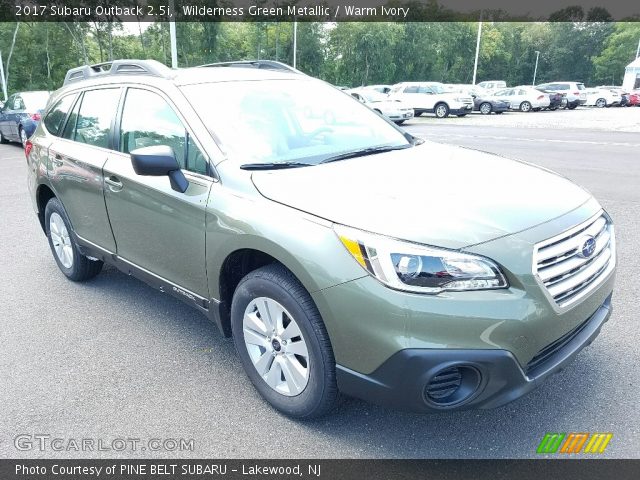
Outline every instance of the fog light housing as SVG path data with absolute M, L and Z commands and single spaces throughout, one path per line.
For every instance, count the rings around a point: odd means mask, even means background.
M 424 389 L 424 398 L 427 403 L 438 408 L 444 408 L 458 406 L 468 402 L 476 393 L 481 382 L 481 375 L 476 368 L 466 365 L 454 365 L 442 369 L 434 374 L 430 379 Z

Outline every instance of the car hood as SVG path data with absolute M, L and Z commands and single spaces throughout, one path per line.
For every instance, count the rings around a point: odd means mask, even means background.
M 592 197 L 589 193 L 563 177 L 541 168 L 489 154 L 463 148 L 426 142 L 417 147 L 302 168 L 253 172 L 252 177 L 255 186 L 264 197 L 337 223 L 409 241 L 455 249 L 483 242 L 527 229 L 565 214 L 581 205 Z

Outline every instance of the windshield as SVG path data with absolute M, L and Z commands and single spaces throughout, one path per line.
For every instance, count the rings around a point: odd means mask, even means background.
M 388 100 L 388 99 L 387 95 L 385 95 L 377 91 L 373 90 L 367 91 L 362 90 L 357 92 L 359 94 L 367 101 L 370 102 L 378 102 Z
M 340 154 L 376 147 L 387 146 L 393 147 L 411 145 L 403 134 L 354 98 L 322 82 L 315 80 L 288 80 L 275 80 L 224 82 L 183 86 L 183 91 L 210 131 L 221 142 L 221 147 L 229 158 L 243 164 L 296 162 L 308 164 L 316 164 Z

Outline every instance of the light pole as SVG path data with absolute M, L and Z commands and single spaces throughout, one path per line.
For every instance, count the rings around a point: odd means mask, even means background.
M 535 86 L 536 76 L 537 73 L 538 63 L 540 53 L 539 51 L 535 51 L 536 55 L 536 59 L 533 77 L 533 80 L 532 85 Z
M 475 85 L 476 83 L 477 68 L 478 66 L 479 52 L 481 39 L 482 25 L 482 20 L 483 12 L 481 9 L 478 29 L 476 47 L 474 67 L 473 74 L 472 84 Z

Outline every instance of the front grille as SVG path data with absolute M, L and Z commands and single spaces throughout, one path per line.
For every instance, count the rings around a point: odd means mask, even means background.
M 541 350 L 535 355 L 527 365 L 525 372 L 528 376 L 531 372 L 544 363 L 557 352 L 559 351 L 579 334 L 589 324 L 589 319 L 575 328 Z
M 613 225 L 605 214 L 600 214 L 588 221 L 557 236 L 537 244 L 534 249 L 534 257 L 533 272 L 559 307 L 566 307 L 578 301 L 599 285 L 615 267 L 615 242 Z M 595 247 L 589 255 L 585 255 L 583 248 L 586 242 L 593 237 L 595 241 Z

